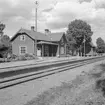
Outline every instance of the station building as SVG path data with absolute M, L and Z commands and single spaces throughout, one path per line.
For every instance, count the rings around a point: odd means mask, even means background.
M 27 30 L 22 28 L 11 38 L 12 48 L 12 53 L 16 55 L 23 55 L 27 53 L 30 54 L 35 54 L 37 56 L 44 57 L 48 56 L 46 57 L 59 56 L 64 56 L 66 55 L 67 41 L 65 34 L 65 33 L 62 32 L 58 33 L 52 33 L 47 29 L 45 29 L 45 33 L 38 32 L 34 31 L 34 27 L 31 27 L 31 30 Z

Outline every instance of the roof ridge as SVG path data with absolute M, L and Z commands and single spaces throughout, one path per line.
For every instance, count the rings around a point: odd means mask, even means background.
M 31 29 L 29 30 L 30 29 L 20 28 L 17 32 L 11 39 L 11 41 L 14 40 L 14 39 L 18 33 L 25 33 L 31 37 L 32 39 L 36 39 L 37 37 L 37 40 L 52 41 L 60 41 L 61 37 L 62 37 L 64 32 L 60 32 L 50 33 L 47 35 L 45 33 L 33 31 Z
M 54 33 L 49 33 L 52 34 L 62 33 L 66 33 L 64 32 L 52 32 Z

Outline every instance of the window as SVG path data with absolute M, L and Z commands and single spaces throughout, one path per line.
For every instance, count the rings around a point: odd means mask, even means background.
M 21 41 L 25 41 L 25 35 L 20 35 L 20 39 Z
M 27 53 L 27 47 L 25 46 L 21 46 L 20 49 L 20 54 L 24 54 Z

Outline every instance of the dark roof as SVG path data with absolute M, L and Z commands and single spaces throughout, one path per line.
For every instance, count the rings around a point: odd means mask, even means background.
M 18 34 L 25 33 L 31 37 L 32 39 L 43 40 L 50 41 L 51 39 L 44 34 L 42 33 L 29 30 L 24 29 L 20 29 L 11 39 L 12 42 L 15 38 L 16 38 Z
M 23 29 L 23 28 L 19 30 L 11 39 L 12 42 L 18 35 L 19 34 L 24 33 L 31 37 L 33 39 L 41 40 L 46 41 L 60 41 L 61 37 L 62 39 L 63 33 L 64 32 L 60 33 L 48 33 L 50 34 L 46 35 L 45 34 L 40 32 L 36 32 L 31 30 Z
M 64 33 L 62 32 L 58 33 L 51 33 L 48 35 L 51 39 L 51 41 L 60 41 Z

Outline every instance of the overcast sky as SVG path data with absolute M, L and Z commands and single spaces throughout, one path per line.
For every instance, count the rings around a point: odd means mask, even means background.
M 105 0 L 38 0 L 39 5 L 38 6 L 38 31 L 44 32 L 44 29 L 48 28 L 49 29 L 53 32 L 65 31 L 66 32 L 68 24 L 69 23 L 74 20 L 76 19 L 80 19 L 84 20 L 90 24 L 94 33 L 92 37 L 93 42 L 95 45 L 95 42 L 98 37 L 102 37 L 105 41 Z M 35 0 L 0 0 L 0 20 L 1 22 L 6 24 L 5 34 L 12 36 L 22 27 L 28 29 L 30 29 L 31 26 L 34 25 L 35 15 Z

